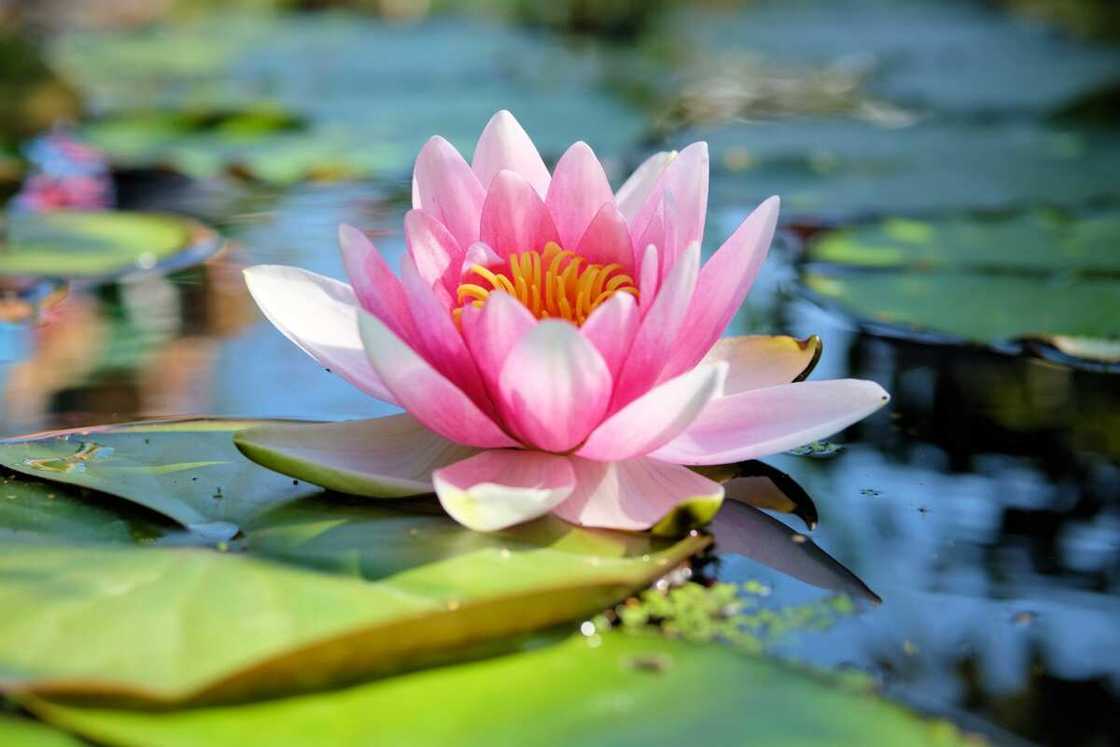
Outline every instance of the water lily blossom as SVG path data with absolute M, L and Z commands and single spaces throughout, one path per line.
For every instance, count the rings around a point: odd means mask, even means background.
M 708 152 L 704 142 L 651 157 L 615 192 L 591 148 L 581 142 L 571 145 L 550 173 L 531 140 L 510 112 L 493 116 L 479 139 L 470 165 L 447 140 L 435 136 L 420 150 L 413 177 L 413 207 L 403 220 L 407 249 L 397 276 L 362 231 L 342 225 L 339 236 L 350 285 L 290 266 L 256 266 L 246 270 L 247 286 L 274 326 L 321 364 L 362 390 L 406 412 L 385 418 L 246 433 L 237 441 L 246 454 L 267 466 L 336 490 L 387 497 L 433 492 L 453 518 L 479 531 L 503 528 L 550 512 L 582 526 L 646 530 L 681 506 L 703 506 L 709 518 L 723 497 L 723 487 L 688 466 L 730 463 L 780 452 L 832 434 L 880 408 L 889 398 L 877 383 L 855 380 L 800 382 L 815 352 L 789 338 L 719 338 L 744 299 L 768 251 L 778 216 L 779 198 L 763 201 L 701 267 L 708 184 Z

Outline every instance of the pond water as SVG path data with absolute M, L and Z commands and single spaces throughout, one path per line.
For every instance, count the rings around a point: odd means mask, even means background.
M 0 419 L 5 434 L 165 415 L 223 415 L 328 419 L 377 416 L 392 411 L 319 368 L 259 317 L 240 280 L 240 267 L 258 263 L 292 264 L 341 278 L 336 228 L 343 221 L 372 230 L 392 263 L 404 251 L 399 222 L 408 205 L 408 155 L 426 135 L 443 131 L 465 149 L 492 110 L 511 108 L 554 160 L 565 141 L 586 138 L 607 158 L 615 179 L 652 149 L 703 137 L 712 142 L 714 171 L 706 252 L 711 250 L 763 196 L 784 196 L 784 227 L 763 273 L 729 334 L 757 331 L 822 336 L 825 350 L 813 378 L 859 377 L 877 380 L 893 394 L 892 405 L 834 439 L 844 448 L 816 456 L 782 455 L 765 461 L 787 473 L 813 498 L 821 519 L 810 537 L 882 597 L 824 630 L 795 632 L 773 643 L 776 654 L 824 667 L 860 670 L 918 709 L 943 714 L 1002 743 L 1107 744 L 1120 734 L 1120 387 L 1107 365 L 1055 361 L 904 332 L 888 318 L 867 326 L 804 289 L 804 245 L 823 229 L 897 216 L 926 220 L 1057 211 L 1067 220 L 1114 215 L 1120 128 L 1066 116 L 1118 79 L 1120 51 L 980 4 L 907 2 L 890 11 L 872 0 L 842 13 L 827 2 L 762 3 L 744 10 L 696 10 L 685 28 L 671 19 L 641 42 L 602 43 L 486 25 L 468 42 L 446 20 L 405 27 L 306 18 L 253 42 L 268 50 L 228 67 L 246 87 L 291 71 L 293 49 L 313 57 L 301 79 L 286 78 L 275 98 L 322 129 L 338 123 L 348 148 L 368 148 L 369 174 L 328 182 L 231 180 L 198 167 L 195 180 L 149 169 L 159 161 L 187 161 L 192 148 L 210 148 L 210 134 L 152 147 L 161 157 L 139 154 L 117 177 L 120 207 L 188 213 L 215 227 L 230 241 L 226 251 L 201 265 L 175 271 L 133 274 L 115 283 L 76 291 L 45 309 L 38 324 L 5 323 L 0 333 Z M 796 605 L 831 594 L 716 546 L 718 579 L 764 583 L 768 605 Z M 337 22 L 359 41 L 365 28 L 392 62 L 390 70 L 348 69 L 341 54 L 313 58 Z M 93 67 L 82 81 L 106 117 L 129 108 L 102 68 Z M 1047 297 L 1015 297 L 1026 305 L 1069 303 L 1079 286 L 1068 278 Z M 1116 328 L 1118 292 L 1107 306 L 1087 310 Z M 312 106 L 316 79 L 343 82 Z M 71 63 L 83 48 L 71 38 L 54 53 Z M 451 38 L 442 58 L 409 64 Z M 517 70 L 506 54 L 524 54 L 530 69 Z M 781 516 L 792 531 L 804 529 L 793 516 Z M 483 55 L 473 67 L 455 68 L 476 53 Z M 1117 234 L 1104 237 L 1115 257 Z M 1115 281 L 1115 267 L 1097 275 Z

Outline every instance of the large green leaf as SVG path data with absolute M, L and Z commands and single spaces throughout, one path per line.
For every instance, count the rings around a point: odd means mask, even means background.
M 135 270 L 145 270 L 183 256 L 188 261 L 197 261 L 216 250 L 220 243 L 214 234 L 197 223 L 177 216 L 107 211 L 93 212 L 14 213 L 8 216 L 7 235 L 0 254 L 0 275 L 36 275 L 75 278 L 99 278 Z
M 0 687 L 11 692 L 97 696 L 154 702 L 243 698 L 317 687 L 456 655 L 481 644 L 592 614 L 643 587 L 707 545 L 707 537 L 691 536 L 673 544 L 652 537 L 580 530 L 549 518 L 502 534 L 484 535 L 456 526 L 449 518 L 377 510 L 354 517 L 318 504 L 271 519 L 246 541 L 251 549 L 344 571 L 361 570 L 374 581 L 320 573 L 206 549 L 123 548 L 106 546 L 56 547 L 31 544 L 0 546 L 0 608 L 21 612 L 0 617 Z
M 1120 274 L 1120 252 L 1116 252 L 1116 241 L 1120 234 L 1120 213 L 1109 213 L 1075 220 L 1044 213 L 1030 213 L 995 219 L 957 218 L 934 221 L 890 219 L 868 225 L 825 233 L 808 247 L 807 256 L 809 260 L 865 267 L 926 269 L 930 268 L 1027 273 L 1072 273 L 1082 271 Z
M 52 728 L 28 719 L 0 715 L 0 744 L 12 747 L 81 747 L 84 743 L 76 738 Z
M 122 511 L 120 505 L 108 506 L 107 500 L 119 504 L 124 502 L 105 496 L 91 496 L 84 501 L 65 487 L 11 476 L 5 479 L 0 487 L 0 542 L 30 542 L 121 543 L 128 544 L 156 537 L 162 529 L 148 517 L 136 516 L 137 512 Z
M 253 741 L 275 747 L 304 747 L 309 744 L 444 746 L 631 747 L 698 743 L 713 747 L 755 745 L 782 747 L 893 745 L 953 745 L 976 744 L 947 723 L 926 721 L 880 699 L 863 687 L 738 653 L 718 645 L 701 646 L 644 634 L 606 633 L 478 662 L 418 672 L 342 690 L 253 704 L 162 713 L 76 707 L 36 700 L 29 705 L 41 717 L 98 741 L 122 747 L 241 747 L 250 734 Z
M 1023 336 L 1066 335 L 1095 338 L 1106 338 L 1120 336 L 1120 283 L 1106 278 L 1051 278 L 1029 275 L 938 272 L 841 272 L 817 266 L 802 275 L 803 284 L 818 297 L 873 327 L 888 325 L 907 334 L 931 332 L 954 340 L 1001 344 Z
M 221 420 L 150 421 L 149 422 L 71 430 L 0 441 L 0 465 L 38 478 L 95 489 L 130 500 L 158 512 L 184 525 L 223 540 L 233 536 L 245 522 L 269 507 L 318 492 L 316 488 L 259 467 L 243 457 L 233 445 L 233 433 L 269 421 Z

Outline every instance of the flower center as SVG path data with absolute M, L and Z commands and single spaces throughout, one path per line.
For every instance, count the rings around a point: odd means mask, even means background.
M 466 304 L 480 307 L 493 291 L 502 290 L 515 297 L 538 318 L 560 318 L 581 325 L 596 308 L 616 292 L 630 293 L 637 299 L 639 292 L 633 279 L 622 271 L 622 266 L 614 263 L 605 265 L 591 264 L 584 258 L 562 248 L 554 242 L 549 242 L 542 251 L 528 251 L 510 255 L 506 268 L 501 271 L 495 271 L 478 264 L 472 266 L 457 291 L 457 299 L 460 306 L 452 311 L 457 323 Z

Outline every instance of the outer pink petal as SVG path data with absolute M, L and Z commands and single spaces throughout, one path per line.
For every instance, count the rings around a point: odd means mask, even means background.
M 428 428 L 456 443 L 483 448 L 515 447 L 517 443 L 507 435 L 464 393 L 389 330 L 382 322 L 372 315 L 361 313 L 357 323 L 368 360 L 400 405 Z
M 443 138 L 433 137 L 427 142 L 418 155 L 414 170 L 415 190 L 414 207 L 420 207 L 444 225 L 461 246 L 468 246 L 479 238 L 479 218 L 486 193 L 474 173 L 454 147 Z
M 696 365 L 714 344 L 743 302 L 765 258 L 774 234 L 780 203 L 777 196 L 765 200 L 740 226 L 705 264 L 698 279 L 696 291 L 690 306 L 686 325 L 690 332 L 672 352 L 672 356 L 662 376 L 673 376 Z
M 493 115 L 482 132 L 476 146 L 472 163 L 473 170 L 483 187 L 489 189 L 493 178 L 502 170 L 514 171 L 526 179 L 543 199 L 550 185 L 549 172 L 531 139 L 510 111 L 502 110 Z
M 679 505 L 692 500 L 719 501 L 723 496 L 723 486 L 687 468 L 643 458 L 610 463 L 571 458 L 578 483 L 571 497 L 555 509 L 554 513 L 567 521 L 585 526 L 627 530 L 646 530 Z
M 414 350 L 423 353 L 427 361 L 437 370 L 453 382 L 477 404 L 485 410 L 490 410 L 492 406 L 481 377 L 448 308 L 437 297 L 428 281 L 421 277 L 411 257 L 407 255 L 402 262 L 402 278 L 405 288 L 409 307 L 418 329 L 423 331 L 412 345 Z
M 644 317 L 615 387 L 612 409 L 616 410 L 647 391 L 657 380 L 672 349 L 676 345 L 697 279 L 699 259 L 699 245 L 694 243 L 683 254 L 658 292 L 649 310 Z
M 461 524 L 479 531 L 493 531 L 536 518 L 549 512 L 569 497 L 575 486 L 575 477 L 569 458 L 530 451 L 490 450 L 435 471 L 433 476 L 436 492 L 445 510 Z
M 503 170 L 494 178 L 482 209 L 481 226 L 481 240 L 503 257 L 530 250 L 541 250 L 549 241 L 558 241 L 558 234 L 547 207 L 533 188 L 524 178 L 512 171 Z
M 642 207 L 644 206 L 657 185 L 664 170 L 677 155 L 677 151 L 667 151 L 654 154 L 645 160 L 633 173 L 619 189 L 615 196 L 615 201 L 621 213 L 626 217 L 628 221 L 632 221 Z
M 640 322 L 640 315 L 637 304 L 633 296 L 627 293 L 616 293 L 590 314 L 580 329 L 582 334 L 599 350 L 613 378 L 617 375 L 632 343 Z
M 686 429 L 700 414 L 708 403 L 720 395 L 727 370 L 727 363 L 699 366 L 688 373 L 660 385 L 628 404 L 597 427 L 575 454 L 595 461 L 617 461 L 645 455 L 668 443 Z
M 656 458 L 675 463 L 699 465 L 721 464 L 757 458 L 796 447 L 829 436 L 874 412 L 889 401 L 889 396 L 876 382 L 849 379 L 795 383 L 747 391 L 713 401 L 683 434 L 650 455 Z
M 386 263 L 376 248 L 362 232 L 351 226 L 342 223 L 338 230 L 343 262 L 351 281 L 354 292 L 362 308 L 378 317 L 403 339 L 412 341 L 416 337 L 414 324 L 410 313 L 402 284 Z
M 503 414 L 511 429 L 527 442 L 545 451 L 562 452 L 570 450 L 583 441 L 603 417 L 610 399 L 611 376 L 602 356 L 574 325 L 562 320 L 543 320 L 524 334 L 508 355 L 499 378 Z
M 607 202 L 597 213 L 576 245 L 576 254 L 585 257 L 590 263 L 605 265 L 616 263 L 622 266 L 624 273 L 635 274 L 634 247 L 626 220 L 612 202 Z
M 459 244 L 442 223 L 423 210 L 411 210 L 405 215 L 404 226 L 407 248 L 419 273 L 430 285 L 435 286 L 438 282 L 446 292 L 439 295 L 449 303 L 458 283 L 460 269 L 466 252 Z
M 479 370 L 492 395 L 497 399 L 499 377 L 507 357 L 517 342 L 538 322 L 525 306 L 505 292 L 498 291 L 490 294 L 481 310 L 471 306 L 465 308 L 461 320 L 464 338 Z
M 557 164 L 547 194 L 546 203 L 559 233 L 561 246 L 571 249 L 575 247 L 596 215 L 605 204 L 613 203 L 613 194 L 602 166 L 590 147 L 585 142 L 576 142 L 566 151 Z
M 709 157 L 707 143 L 697 142 L 686 147 L 667 165 L 647 200 L 631 222 L 631 230 L 634 235 L 642 235 L 662 193 L 668 191 L 674 195 L 677 218 L 677 236 L 681 247 L 702 239 L 706 214 L 709 172 Z
M 254 299 L 270 322 L 289 339 L 321 365 L 338 374 L 356 387 L 378 399 L 395 404 L 396 400 L 366 358 L 357 330 L 356 320 L 360 308 L 351 287 L 329 278 L 297 268 L 274 265 L 261 265 L 248 268 L 244 271 L 246 283 Z

